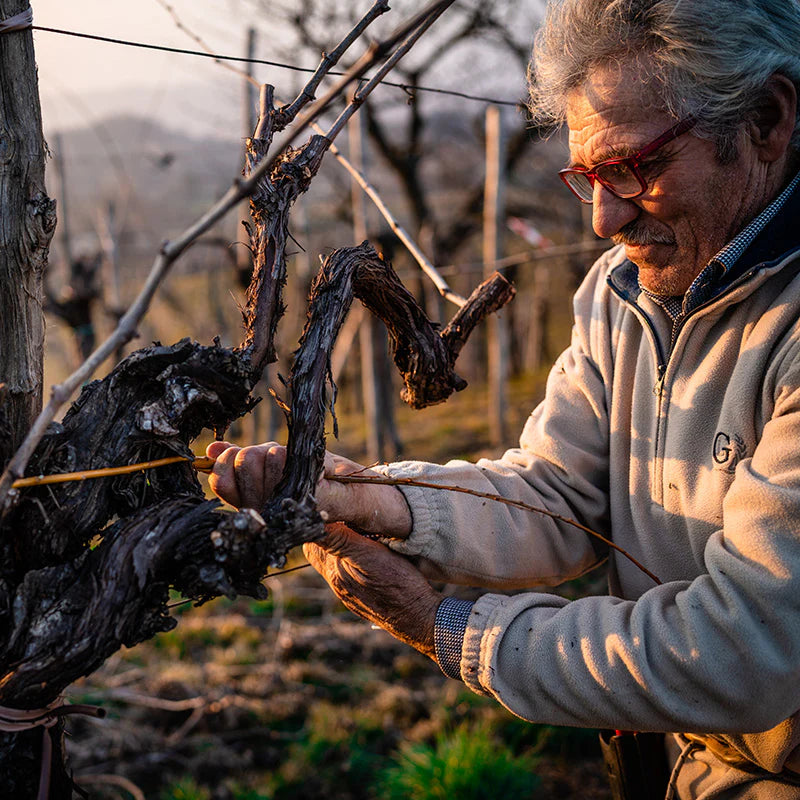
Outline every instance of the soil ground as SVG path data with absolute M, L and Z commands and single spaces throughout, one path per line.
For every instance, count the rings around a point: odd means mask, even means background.
M 432 662 L 344 610 L 313 570 L 304 568 L 301 552 L 289 558 L 294 571 L 268 576 L 269 600 L 217 600 L 196 609 L 176 596 L 173 611 L 179 622 L 175 630 L 111 657 L 100 671 L 70 687 L 70 700 L 100 704 L 109 712 L 106 719 L 70 718 L 68 744 L 71 768 L 83 788 L 96 798 L 141 798 L 161 800 L 267 800 L 304 799 L 381 800 L 385 797 L 438 798 L 455 770 L 469 785 L 458 797 L 499 798 L 496 781 L 511 780 L 519 797 L 565 800 L 605 800 L 609 797 L 595 731 L 533 725 L 518 719 L 490 699 L 474 695 L 458 682 L 446 679 Z M 424 412 L 399 411 L 398 423 L 407 453 L 436 461 L 452 456 L 473 458 L 490 452 L 483 390 L 479 387 Z M 516 381 L 511 389 L 512 427 L 517 430 L 543 390 L 541 374 Z M 342 414 L 340 452 L 359 458 L 361 438 L 357 414 Z M 568 596 L 604 591 L 604 577 L 598 574 L 562 588 Z M 486 744 L 478 766 L 458 749 L 466 740 Z M 477 596 L 478 589 L 459 589 L 466 596 Z

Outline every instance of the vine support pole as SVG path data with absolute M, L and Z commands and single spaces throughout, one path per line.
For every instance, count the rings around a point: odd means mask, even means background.
M 384 461 L 387 456 L 387 440 L 398 441 L 394 423 L 394 405 L 391 393 L 391 380 L 384 365 L 387 358 L 385 326 L 372 314 L 363 316 L 359 330 L 362 388 L 366 434 L 366 455 L 369 462 Z M 366 164 L 365 131 L 365 117 L 359 114 L 348 123 L 350 161 L 359 172 L 364 173 Z M 354 241 L 357 245 L 369 237 L 368 217 L 365 196 L 357 182 L 353 180 L 351 184 Z
M 32 33 L 29 29 L 0 34 L 0 176 L 0 297 L 0 384 L 5 384 L 6 399 L 3 404 L 11 441 L 0 443 L 0 465 L 14 452 L 41 408 L 44 334 L 42 274 L 48 258 L 49 244 L 55 228 L 55 203 L 46 194 L 44 182 L 45 156 Z M 0 20 L 12 17 L 27 9 L 28 0 L 0 0 Z
M 503 167 L 502 148 L 503 144 L 502 117 L 498 106 L 488 106 L 486 114 L 486 167 L 484 205 L 484 227 L 483 258 L 487 267 L 483 278 L 488 278 L 493 271 L 491 265 L 502 256 L 502 237 L 504 209 L 505 177 Z M 507 319 L 501 312 L 487 319 L 489 415 L 491 444 L 500 447 L 507 441 L 507 426 L 506 421 L 508 402 L 507 396 L 509 337 Z
M 0 34 L 0 390 L 0 470 L 21 443 L 42 405 L 44 327 L 43 306 L 43 273 L 47 262 L 50 242 L 55 229 L 55 202 L 47 196 L 44 183 L 45 155 L 32 32 L 25 29 Z M 39 783 L 23 765 L 40 760 L 43 746 L 42 731 L 34 730 L 17 734 L 0 732 L 0 774 L 4 775 L 3 790 L 10 797 L 34 797 Z M 29 0 L 0 0 L 0 21 L 11 18 L 27 9 Z M 0 585 L 4 584 L 10 558 L 7 544 L 0 542 Z M 52 728 L 52 748 L 60 754 L 62 744 L 61 727 Z M 56 770 L 51 777 L 51 786 L 57 791 L 65 785 L 66 775 Z

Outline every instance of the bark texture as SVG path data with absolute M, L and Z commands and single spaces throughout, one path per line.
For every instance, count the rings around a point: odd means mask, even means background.
M 307 189 L 331 143 L 322 136 L 313 136 L 304 146 L 284 152 L 270 174 L 261 181 L 251 197 L 251 223 L 244 223 L 250 237 L 254 268 L 252 280 L 248 288 L 245 321 L 247 334 L 241 349 L 247 353 L 254 374 L 259 379 L 264 368 L 276 360 L 274 340 L 278 324 L 285 310 L 281 295 L 286 282 L 286 247 L 289 237 L 289 215 L 292 204 Z M 291 120 L 281 109 L 275 109 L 273 102 L 273 87 L 267 86 L 263 96 L 259 122 L 254 136 L 247 140 L 245 174 L 249 175 L 268 152 L 275 134 L 284 128 Z
M 6 384 L 5 416 L 10 429 L 12 448 L 17 445 L 41 407 L 44 322 L 42 311 L 42 274 L 47 261 L 49 243 L 55 228 L 55 202 L 48 198 L 44 184 L 44 164 L 45 158 L 32 35 L 30 30 L 0 34 L 0 344 L 0 384 Z M 0 19 L 6 19 L 26 10 L 29 0 L 0 0 Z

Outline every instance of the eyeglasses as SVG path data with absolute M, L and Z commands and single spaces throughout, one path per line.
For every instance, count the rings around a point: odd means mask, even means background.
M 632 199 L 641 196 L 648 188 L 647 183 L 639 171 L 642 161 L 661 147 L 689 131 L 697 123 L 694 118 L 690 117 L 677 123 L 653 141 L 631 156 L 606 160 L 591 168 L 576 167 L 559 170 L 559 176 L 566 185 L 582 203 L 592 204 L 595 182 L 599 182 L 604 188 L 619 198 Z

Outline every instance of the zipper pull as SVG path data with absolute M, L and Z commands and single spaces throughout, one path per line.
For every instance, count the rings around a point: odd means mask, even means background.
M 657 367 L 657 380 L 653 388 L 653 394 L 657 397 L 661 395 L 663 384 L 664 377 L 666 370 L 666 366 L 660 363 Z

